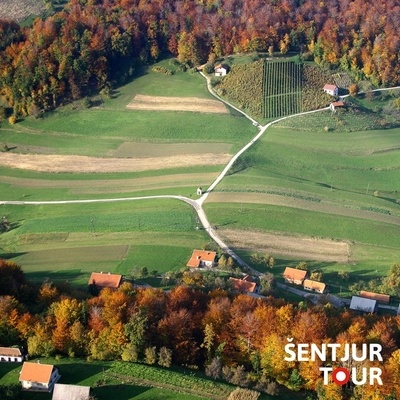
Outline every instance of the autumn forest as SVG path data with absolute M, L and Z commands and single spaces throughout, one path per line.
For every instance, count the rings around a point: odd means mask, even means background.
M 157 362 L 161 366 L 181 365 L 202 370 L 212 379 L 224 379 L 238 386 L 249 387 L 274 395 L 278 392 L 278 382 L 297 392 L 302 389 L 316 391 L 318 398 L 332 400 L 345 398 L 358 399 L 362 387 L 364 399 L 399 399 L 400 353 L 398 349 L 400 334 L 400 317 L 362 316 L 348 310 L 336 309 L 328 304 L 312 306 L 301 303 L 294 305 L 272 297 L 256 299 L 246 295 L 233 295 L 222 289 L 214 289 L 208 292 L 187 286 L 178 286 L 168 292 L 156 288 L 136 289 L 128 282 L 123 283 L 118 290 L 103 289 L 97 297 L 77 291 L 65 284 L 56 286 L 48 282 L 36 287 L 27 281 L 21 268 L 12 262 L 0 260 L 1 285 L 0 291 L 0 342 L 4 345 L 27 345 L 31 356 L 47 356 L 57 354 L 73 357 L 86 357 L 90 360 L 121 360 L 153 364 Z M 382 371 L 383 386 L 378 385 L 343 388 L 335 384 L 323 385 L 320 369 L 322 361 L 288 362 L 284 360 L 287 338 L 293 338 L 295 343 L 356 343 L 380 343 L 384 362 L 374 362 Z M 347 367 L 375 365 L 369 361 L 354 364 L 350 361 L 343 365 Z M 328 365 L 339 367 L 344 363 L 328 361 Z
M 233 53 L 259 51 L 284 54 L 291 50 L 300 54 L 303 58 L 331 68 L 339 67 L 353 74 L 356 79 L 369 79 L 375 85 L 394 85 L 400 82 L 399 52 L 400 48 L 399 27 L 400 4 L 398 0 L 339 0 L 324 2 L 305 0 L 222 0 L 180 0 L 71 0 L 63 10 L 44 20 L 38 18 L 31 28 L 23 28 L 13 21 L 0 20 L 0 85 L 3 95 L 16 116 L 35 114 L 102 89 L 107 90 L 112 84 L 121 84 L 130 79 L 141 65 L 149 64 L 170 53 L 188 66 L 194 66 Z

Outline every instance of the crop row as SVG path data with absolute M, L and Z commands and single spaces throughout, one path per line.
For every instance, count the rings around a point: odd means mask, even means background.
M 264 65 L 263 76 L 263 117 L 269 119 L 297 113 L 301 111 L 302 97 L 302 65 L 289 62 L 270 62 L 266 61 Z

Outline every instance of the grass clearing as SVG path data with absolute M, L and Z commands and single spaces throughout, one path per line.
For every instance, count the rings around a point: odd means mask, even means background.
M 208 400 L 207 393 L 198 395 L 190 393 L 190 386 L 182 387 L 177 384 L 181 381 L 206 386 L 207 380 L 203 378 L 197 378 L 184 373 L 184 371 L 178 372 L 137 364 L 128 364 L 96 361 L 88 362 L 84 360 L 63 358 L 59 359 L 48 358 L 39 360 L 41 362 L 55 365 L 60 369 L 61 378 L 59 382 L 65 384 L 78 384 L 92 387 L 93 393 L 98 400 L 107 400 L 116 396 L 120 400 L 150 400 L 156 398 L 162 400 Z M 0 363 L 0 384 L 17 384 L 21 368 L 21 364 Z M 21 399 L 44 400 L 51 400 L 52 394 L 22 392 Z M 214 382 L 214 388 L 222 393 L 229 392 L 230 386 Z M 161 378 L 158 370 L 163 371 L 163 376 L 173 380 L 167 382 Z M 124 378 L 120 377 L 122 369 L 125 374 Z M 176 389 L 171 387 L 176 384 Z
M 2 235 L 2 241 L 0 252 L 1 257 L 11 258 L 22 265 L 29 279 L 40 282 L 46 279 L 53 281 L 67 280 L 77 285 L 85 285 L 92 271 L 116 272 L 129 276 L 134 268 L 147 267 L 149 271 L 156 270 L 160 273 L 184 267 L 194 248 L 198 248 L 210 240 L 204 231 L 195 229 L 196 219 L 193 210 L 186 204 L 171 200 L 147 200 L 114 204 L 112 203 L 32 206 L 3 206 L 2 210 L 14 224 L 14 229 Z

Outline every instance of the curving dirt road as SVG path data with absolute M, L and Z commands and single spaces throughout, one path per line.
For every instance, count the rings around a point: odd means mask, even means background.
M 131 201 L 151 199 L 175 199 L 186 202 L 194 208 L 203 227 L 211 238 L 215 241 L 222 250 L 232 256 L 239 264 L 248 268 L 256 274 L 261 274 L 254 270 L 231 249 L 221 238 L 217 233 L 215 229 L 209 222 L 202 206 L 202 205 L 209 195 L 222 180 L 235 162 L 242 154 L 261 138 L 268 128 L 280 121 L 300 115 L 304 115 L 323 111 L 329 109 L 328 107 L 317 110 L 296 114 L 289 116 L 283 117 L 269 123 L 264 126 L 259 125 L 258 122 L 245 113 L 218 96 L 213 91 L 210 84 L 210 80 L 201 71 L 201 75 L 206 79 L 208 89 L 211 94 L 220 101 L 239 112 L 252 122 L 252 124 L 260 127 L 260 132 L 231 158 L 224 169 L 199 199 L 195 200 L 183 196 L 169 195 L 148 196 L 136 197 L 102 199 L 47 201 L 0 201 L 0 204 L 23 205 L 67 204 L 88 203 L 115 202 Z

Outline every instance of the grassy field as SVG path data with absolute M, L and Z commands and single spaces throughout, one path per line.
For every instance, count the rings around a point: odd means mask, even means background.
M 157 202 L 37 207 L 2 206 L 2 215 L 8 217 L 15 229 L 1 236 L 0 253 L 20 263 L 31 279 L 67 280 L 75 284 L 86 284 L 89 273 L 94 270 L 114 271 L 128 275 L 135 269 L 145 267 L 162 272 L 181 268 L 185 265 L 192 251 L 207 242 L 208 238 L 203 231 L 195 230 L 196 223 L 193 211 L 187 206 L 174 201 Z M 198 74 L 180 71 L 178 64 L 172 60 L 165 60 L 157 64 L 173 71 L 171 76 L 153 72 L 151 67 L 141 70 L 134 81 L 112 91 L 111 98 L 98 96 L 93 98 L 93 107 L 87 110 L 80 101 L 67 105 L 38 119 L 28 118 L 11 127 L 6 121 L 0 127 L 0 142 L 3 149 L 6 145 L 10 153 L 72 155 L 121 158 L 137 158 L 193 155 L 213 152 L 217 159 L 219 154 L 233 153 L 256 134 L 256 129 L 242 117 L 232 114 L 219 115 L 183 112 L 167 112 L 134 111 L 124 109 L 136 94 L 188 97 L 213 98 L 206 89 L 204 79 Z M 196 167 L 182 165 L 175 168 L 125 173 L 45 173 L 1 167 L 0 172 L 0 184 L 1 200 L 44 200 L 110 198 L 166 194 L 195 196 L 197 186 L 208 187 L 224 166 L 204 165 Z
M 86 285 L 91 271 L 117 272 L 129 277 L 132 271 L 146 267 L 150 271 L 156 270 L 160 273 L 184 267 L 190 257 L 193 248 L 199 247 L 208 242 L 208 238 L 204 231 L 195 229 L 197 224 L 194 212 L 188 205 L 174 200 L 151 200 L 121 203 L 86 204 L 43 206 L 3 206 L 2 211 L 16 227 L 3 235 L 0 250 L 0 256 L 12 258 L 23 266 L 28 278 L 34 281 L 42 281 L 46 279 L 53 281 L 68 280 L 71 284 Z
M 202 400 L 213 398 L 225 398 L 233 388 L 228 385 L 213 382 L 185 371 L 173 371 L 145 365 L 103 362 L 88 362 L 78 359 L 40 359 L 41 363 L 55 364 L 59 369 L 61 376 L 60 383 L 69 384 L 76 384 L 93 387 L 92 391 L 98 400 L 105 400 L 116 397 L 120 400 L 128 400 L 133 399 L 148 400 L 156 398 L 163 400 L 177 399 Z M 21 365 L 0 363 L 0 384 L 17 384 Z M 51 399 L 51 394 L 37 393 L 22 393 L 21 399 Z
M 338 124 L 334 131 L 326 132 L 323 127 L 332 116 L 330 112 L 289 119 L 267 130 L 263 138 L 244 155 L 231 170 L 231 174 L 222 181 L 204 205 L 208 216 L 222 233 L 225 229 L 242 231 L 269 232 L 302 237 L 325 238 L 347 242 L 350 247 L 349 263 L 339 264 L 334 262 L 317 264 L 326 274 L 327 279 L 334 282 L 338 279 L 334 272 L 343 269 L 356 276 L 367 280 L 385 275 L 392 263 L 400 260 L 400 240 L 398 235 L 400 222 L 399 195 L 400 191 L 399 148 L 400 128 L 348 132 Z M 298 259 L 285 258 L 283 265 L 296 265 Z M 250 257 L 244 253 L 244 258 L 250 262 Z M 279 268 L 273 270 L 280 276 Z M 348 118 L 349 124 L 352 117 L 342 116 Z

